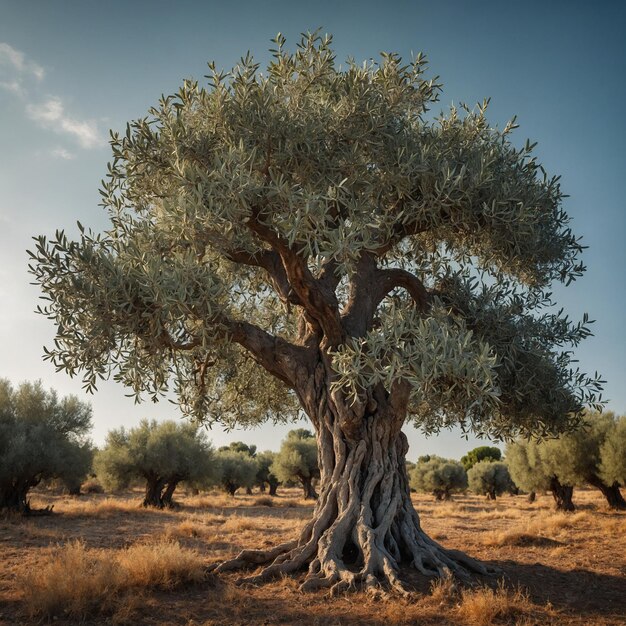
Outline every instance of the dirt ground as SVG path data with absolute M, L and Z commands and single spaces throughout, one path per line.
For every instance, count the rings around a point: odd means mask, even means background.
M 377 600 L 358 592 L 330 598 L 325 592 L 302 594 L 298 591 L 298 578 L 286 578 L 254 589 L 235 585 L 237 575 L 207 576 L 204 581 L 171 587 L 134 588 L 113 608 L 91 611 L 80 618 L 61 615 L 46 618 L 29 613 L 24 593 L 24 575 L 42 568 L 62 545 L 79 538 L 87 548 L 113 555 L 132 545 L 157 539 L 175 541 L 195 551 L 207 565 L 246 548 L 268 547 L 294 536 L 311 515 L 313 505 L 300 499 L 298 490 L 281 490 L 273 500 L 258 493 L 231 498 L 218 493 L 196 496 L 177 494 L 180 508 L 169 512 L 139 508 L 140 493 L 70 497 L 38 493 L 31 499 L 34 506 L 54 504 L 53 516 L 0 520 L 0 625 L 42 623 L 68 624 L 231 625 L 370 625 L 381 624 L 468 625 L 511 624 L 626 625 L 626 513 L 610 512 L 596 491 L 575 491 L 576 513 L 555 513 L 550 497 L 542 495 L 531 505 L 524 496 L 504 496 L 493 503 L 474 495 L 456 496 L 452 502 L 436 502 L 426 493 L 413 496 L 425 530 L 446 547 L 461 549 L 499 569 L 499 574 L 481 581 L 477 590 L 433 589 L 425 578 L 405 571 L 404 579 L 416 592 L 410 599 Z

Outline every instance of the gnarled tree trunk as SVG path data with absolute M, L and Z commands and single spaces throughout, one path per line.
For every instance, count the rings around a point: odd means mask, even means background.
M 279 482 L 278 481 L 270 480 L 269 482 L 268 480 L 269 490 L 269 495 L 274 497 L 277 493 L 277 487 L 279 486 Z
M 318 498 L 318 495 L 314 488 L 312 483 L 313 479 L 309 476 L 301 476 L 300 479 L 302 485 L 303 491 L 303 499 L 312 499 L 314 500 Z
M 618 483 L 615 482 L 611 485 L 607 485 L 600 477 L 595 474 L 592 474 L 587 477 L 587 482 L 592 486 L 600 490 L 607 501 L 610 508 L 616 510 L 626 510 L 626 501 L 621 494 Z
M 254 584 L 306 568 L 308 573 L 300 589 L 305 590 L 328 588 L 335 592 L 362 585 L 378 594 L 381 585 L 405 593 L 405 589 L 399 577 L 400 564 L 413 567 L 425 575 L 456 576 L 466 579 L 473 573 L 489 574 L 485 566 L 460 552 L 443 548 L 423 531 L 419 517 L 412 504 L 405 461 L 408 446 L 406 438 L 400 429 L 402 422 L 382 398 L 382 402 L 372 403 L 373 411 L 350 423 L 344 422 L 336 416 L 334 406 L 317 405 L 326 410 L 314 420 L 317 432 L 320 475 L 320 489 L 313 516 L 298 538 L 267 552 L 245 550 L 236 558 L 216 566 L 216 572 L 269 563 L 259 574 L 243 580 Z
M 163 507 L 174 508 L 175 504 L 173 500 L 173 494 L 179 482 L 179 479 L 171 479 L 167 484 L 161 498 L 161 503 Z
M 569 485 L 562 485 L 555 475 L 550 480 L 550 490 L 554 498 L 557 510 L 568 511 L 574 511 L 575 507 L 572 501 L 573 490 L 573 486 Z
M 166 479 L 155 474 L 152 473 L 146 476 L 146 482 L 145 495 L 142 504 L 145 507 L 150 507 L 163 508 L 162 492 L 166 484 Z

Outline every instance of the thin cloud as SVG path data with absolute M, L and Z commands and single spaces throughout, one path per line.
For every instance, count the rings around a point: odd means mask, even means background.
M 8 91 L 18 96 L 23 98 L 25 96 L 25 92 L 20 82 L 16 80 L 10 81 L 0 81 L 0 88 Z
M 105 143 L 95 123 L 91 121 L 86 121 L 75 119 L 66 115 L 63 103 L 59 97 L 52 97 L 40 104 L 32 104 L 27 106 L 27 113 L 31 119 L 39 123 L 42 127 L 51 129 L 56 132 L 68 134 L 78 141 L 79 145 L 86 149 L 98 147 Z
M 28 60 L 25 54 L 4 42 L 0 42 L 0 64 L 9 66 L 21 74 L 29 74 L 35 77 L 39 80 L 43 79 L 45 72 L 43 68 L 38 64 L 32 61 Z
M 75 155 L 64 148 L 61 147 L 54 149 L 51 153 L 53 157 L 58 158 L 65 160 L 71 160 L 75 158 Z

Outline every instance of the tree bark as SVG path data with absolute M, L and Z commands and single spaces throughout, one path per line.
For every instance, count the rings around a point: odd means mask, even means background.
M 314 421 L 317 433 L 320 476 L 320 490 L 312 518 L 298 538 L 268 551 L 244 551 L 235 558 L 215 566 L 215 571 L 219 572 L 270 563 L 257 574 L 243 581 L 255 584 L 303 569 L 309 570 L 301 587 L 302 591 L 326 588 L 338 592 L 361 586 L 374 593 L 381 593 L 381 588 L 407 593 L 398 573 L 402 563 L 426 575 L 453 576 L 468 580 L 472 573 L 486 574 L 491 573 L 484 565 L 458 551 L 445 549 L 425 534 L 411 500 L 405 457 L 408 447 L 406 438 L 400 430 L 401 422 L 387 407 L 374 411 L 361 420 L 357 431 L 354 423 L 345 425 L 329 410 Z
M 277 492 L 277 487 L 279 486 L 279 482 L 278 481 L 270 480 L 269 482 L 268 480 L 269 490 L 269 495 L 272 496 L 276 496 Z
M 303 490 L 303 496 L 305 500 L 310 499 L 315 500 L 319 497 L 313 486 L 312 481 L 312 477 L 301 477 L 300 479 L 302 484 Z
M 145 495 L 142 504 L 145 507 L 150 507 L 163 508 L 162 492 L 166 484 L 166 479 L 152 474 L 146 477 L 146 482 Z
M 168 482 L 166 487 L 162 494 L 161 501 L 162 507 L 174 508 L 175 504 L 173 500 L 173 494 L 179 482 L 177 479 L 173 479 Z
M 575 507 L 572 501 L 573 490 L 573 486 L 569 485 L 562 485 L 556 476 L 552 476 L 550 483 L 550 490 L 554 498 L 557 510 L 568 511 L 570 512 L 575 510 Z
M 626 502 L 621 493 L 619 488 L 619 484 L 615 482 L 611 485 L 607 485 L 600 477 L 595 474 L 592 474 L 586 477 L 587 482 L 592 486 L 600 490 L 607 501 L 610 508 L 616 510 L 626 510 Z
M 536 499 L 536 493 L 535 491 L 531 491 L 528 495 L 528 497 L 527 499 L 529 503 L 534 503 Z

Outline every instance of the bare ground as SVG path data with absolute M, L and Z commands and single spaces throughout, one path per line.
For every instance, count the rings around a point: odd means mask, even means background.
M 32 498 L 35 506 L 55 504 L 53 516 L 0 520 L 0 625 L 27 624 L 51 621 L 56 624 L 95 624 L 272 625 L 276 624 L 329 625 L 423 624 L 428 625 L 463 624 L 482 626 L 493 624 L 625 625 L 626 621 L 626 514 L 608 511 L 598 492 L 577 490 L 574 497 L 579 510 L 572 514 L 554 513 L 550 497 L 542 495 L 531 505 L 524 496 L 504 496 L 494 503 L 477 496 L 459 496 L 449 503 L 437 503 L 429 495 L 413 495 L 426 532 L 447 547 L 460 549 L 502 570 L 499 576 L 482 580 L 478 589 L 452 590 L 448 584 L 432 588 L 424 578 L 404 571 L 404 578 L 417 590 L 414 599 L 377 601 L 360 592 L 332 598 L 321 592 L 303 595 L 297 591 L 297 580 L 289 578 L 251 589 L 235 586 L 237 575 L 207 576 L 203 582 L 148 587 L 135 586 L 101 611 L 93 608 L 80 617 L 69 617 L 61 611 L 50 619 L 36 614 L 26 600 L 24 579 L 58 557 L 59 547 L 80 538 L 86 549 L 111 558 L 127 547 L 159 539 L 176 541 L 197 553 L 206 565 L 233 555 L 243 548 L 268 547 L 295 536 L 311 514 L 312 505 L 299 499 L 297 490 L 285 490 L 273 500 L 260 494 L 231 498 L 217 493 L 204 496 L 179 496 L 180 508 L 173 511 L 156 511 L 139 508 L 139 492 L 110 497 L 99 495 L 72 498 L 41 493 Z

